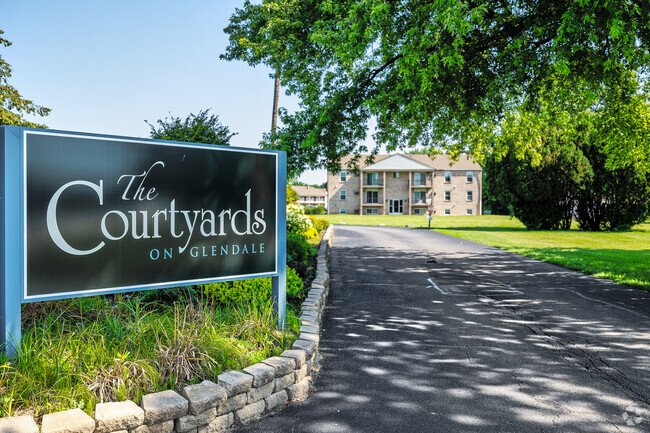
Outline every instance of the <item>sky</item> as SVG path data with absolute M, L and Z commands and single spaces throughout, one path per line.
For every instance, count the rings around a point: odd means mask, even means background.
M 182 1 L 160 0 L 57 0 L 0 0 L 0 30 L 4 31 L 3 37 L 13 43 L 9 48 L 0 48 L 0 55 L 13 67 L 10 82 L 24 97 L 53 110 L 46 118 L 28 118 L 52 129 L 148 138 L 150 129 L 145 120 L 155 125 L 156 120 L 171 116 L 184 118 L 188 115 L 209 108 L 235 135 L 231 140 L 231 146 L 257 147 L 263 133 L 270 131 L 274 82 L 269 76 L 270 70 L 264 66 L 252 67 L 241 61 L 228 62 L 219 59 L 229 42 L 223 30 L 235 8 L 243 6 L 243 1 L 223 0 L 190 0 Z M 326 181 L 325 170 L 304 173 L 299 179 L 317 185 Z M 294 112 L 298 107 L 298 98 L 281 94 L 280 105 Z

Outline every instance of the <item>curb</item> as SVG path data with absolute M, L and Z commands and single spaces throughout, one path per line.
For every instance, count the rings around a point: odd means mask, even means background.
M 170 390 L 144 395 L 140 406 L 129 400 L 121 402 L 97 403 L 93 419 L 78 408 L 44 415 L 40 430 L 34 419 L 29 415 L 5 418 L 0 418 L 0 433 L 148 433 L 207 433 L 228 431 L 231 427 L 241 426 L 274 412 L 288 404 L 304 400 L 308 397 L 313 379 L 319 372 L 321 358 L 318 351 L 323 312 L 328 294 L 330 281 L 328 262 L 333 236 L 333 225 L 329 226 L 321 242 L 317 258 L 317 272 L 307 296 L 301 307 L 301 321 L 300 332 L 291 349 L 261 362 L 245 368 L 243 372 L 227 371 L 218 376 L 216 383 L 206 380 L 199 384 L 185 386 L 180 393 Z

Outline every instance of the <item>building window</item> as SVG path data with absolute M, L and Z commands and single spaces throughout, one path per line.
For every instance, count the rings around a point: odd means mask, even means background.
M 378 174 L 377 172 L 373 172 L 369 173 L 366 173 L 365 185 L 379 185 Z
M 473 214 L 473 210 L 471 209 L 467 209 L 466 212 L 467 215 L 471 215 Z
M 444 201 L 450 201 L 451 199 L 451 191 L 447 190 L 448 191 L 444 191 Z
M 366 203 L 369 204 L 376 204 L 379 202 L 378 199 L 378 191 L 369 190 L 371 191 L 366 191 Z
M 426 185 L 426 173 L 419 172 L 415 172 L 417 173 L 414 173 L 413 185 L 416 186 L 422 186 Z
M 449 215 L 451 214 L 450 209 L 444 209 L 444 213 L 445 215 Z
M 398 178 L 400 177 L 400 173 L 398 172 L 394 172 L 393 175 L 394 178 Z
M 346 182 L 347 178 L 347 171 L 341 171 L 340 174 L 340 181 L 342 182 Z
M 340 208 L 339 210 L 339 214 L 346 214 L 346 208 Z
M 300 196 L 300 201 L 307 201 L 308 199 L 308 198 L 304 196 Z
M 466 196 L 466 200 L 469 201 L 473 201 L 473 191 L 469 190 L 468 192 L 467 190 Z
M 466 182 L 468 183 L 472 183 L 473 181 L 473 172 L 469 171 L 467 172 L 466 173 Z
M 425 213 L 425 209 L 421 208 L 417 208 L 413 209 L 413 214 L 416 215 L 424 215 Z
M 314 202 L 318 201 L 317 200 L 317 197 L 311 197 L 311 201 Z
M 367 208 L 365 211 L 366 214 L 369 215 L 378 215 L 378 209 L 376 208 Z
M 444 182 L 447 183 L 451 183 L 451 171 L 446 171 L 444 174 Z
M 347 196 L 346 190 L 340 190 L 339 196 L 340 200 L 346 200 Z
M 422 204 L 426 203 L 426 191 L 422 190 L 424 191 L 415 191 L 414 194 L 414 203 L 417 204 Z

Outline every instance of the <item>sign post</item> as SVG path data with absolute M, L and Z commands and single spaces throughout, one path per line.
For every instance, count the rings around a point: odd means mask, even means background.
M 428 212 L 427 218 L 428 222 L 428 226 L 429 230 L 431 228 L 431 224 L 433 211 L 432 201 L 431 198 L 427 198 Z
M 1 161 L 2 171 L 0 190 L 1 217 L 0 342 L 11 357 L 20 347 L 20 307 L 22 303 L 262 277 L 272 277 L 273 299 L 279 326 L 284 327 L 286 308 L 286 153 L 280 152 L 46 130 L 8 126 L 0 128 Z
M 278 220 L 282 223 L 278 230 L 277 240 L 278 246 L 278 251 L 276 259 L 277 263 L 278 276 L 272 278 L 272 301 L 276 315 L 278 330 L 284 330 L 286 323 L 286 221 L 286 153 L 282 152 L 279 156 L 279 165 L 277 198 L 278 204 Z M 281 202 L 285 205 L 280 206 Z

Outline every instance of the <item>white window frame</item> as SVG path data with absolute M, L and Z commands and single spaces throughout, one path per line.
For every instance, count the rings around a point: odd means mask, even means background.
M 340 182 L 346 182 L 347 180 L 347 171 L 341 171 L 340 174 Z
M 346 214 L 346 208 L 340 208 L 339 210 L 339 214 Z
M 421 204 L 426 203 L 427 198 L 426 194 L 426 190 L 416 190 L 415 192 L 414 190 L 414 195 L 413 199 L 415 204 Z M 420 201 L 418 201 L 418 196 L 423 196 L 422 200 Z
M 413 210 L 413 214 L 416 215 L 424 215 L 426 213 L 424 209 L 422 208 L 414 208 Z
M 451 183 L 451 179 L 452 175 L 451 171 L 445 171 L 444 174 L 444 183 Z
M 366 210 L 365 214 L 368 215 L 378 215 L 378 209 L 376 208 L 366 208 Z
M 378 172 L 369 172 L 365 173 L 365 185 L 368 186 L 378 186 L 379 184 L 379 179 Z
M 339 199 L 342 200 L 347 200 L 347 191 L 342 189 L 342 190 L 339 191 Z
M 467 209 L 466 210 L 466 215 L 473 215 L 473 209 L 469 208 Z
M 467 171 L 466 174 L 466 183 L 473 183 L 473 172 L 471 171 Z
M 444 191 L 444 201 L 447 202 L 451 201 L 451 190 L 448 190 Z
M 466 195 L 466 201 L 470 202 L 473 201 L 473 190 L 467 190 Z
M 444 209 L 444 215 L 451 215 L 451 209 Z
M 400 172 L 394 172 L 393 175 L 394 178 L 400 178 Z
M 427 175 L 426 177 L 426 172 L 414 172 L 413 180 L 413 184 L 416 186 L 424 186 L 426 185 L 426 181 Z
M 377 190 L 367 190 L 365 192 L 366 194 L 365 199 L 365 203 L 370 204 L 378 204 L 379 202 L 379 191 Z M 375 201 L 370 201 L 369 199 L 369 195 L 373 195 L 376 194 L 377 198 L 377 200 Z

